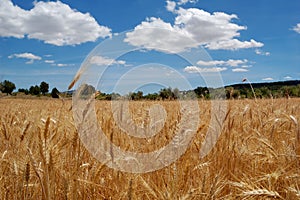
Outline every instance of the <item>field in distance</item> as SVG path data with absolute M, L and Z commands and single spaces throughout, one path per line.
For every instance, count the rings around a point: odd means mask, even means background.
M 74 124 L 71 100 L 51 99 L 15 99 L 1 98 L 0 106 L 0 199 L 274 199 L 300 199 L 300 99 L 296 98 L 289 99 L 231 100 L 227 101 L 227 107 L 221 135 L 212 151 L 205 157 L 200 159 L 199 152 L 209 126 L 210 120 L 213 115 L 210 101 L 198 101 L 200 110 L 198 130 L 184 155 L 174 163 L 162 169 L 150 173 L 138 174 L 121 172 L 110 168 L 92 157 L 81 142 Z M 155 136 L 145 139 L 130 136 L 120 128 L 114 119 L 110 101 L 96 101 L 96 109 L 97 119 L 101 128 L 112 143 L 124 150 L 136 152 L 151 152 L 167 145 L 172 139 L 181 119 L 180 105 L 179 101 L 130 101 L 129 108 L 134 123 L 140 126 L 147 126 L 150 122 L 149 108 L 157 103 L 163 106 L 167 114 L 164 126 Z

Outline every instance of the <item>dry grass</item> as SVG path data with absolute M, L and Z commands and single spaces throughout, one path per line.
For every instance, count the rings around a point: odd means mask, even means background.
M 133 174 L 120 172 L 109 168 L 89 155 L 81 143 L 73 123 L 71 101 L 53 100 L 42 100 L 0 99 L 0 199 L 183 199 L 300 199 L 300 130 L 299 126 L 300 114 L 300 99 L 256 100 L 244 100 L 228 101 L 228 109 L 221 136 L 213 150 L 203 159 L 199 159 L 199 151 L 209 124 L 210 114 L 210 101 L 199 101 L 201 122 L 196 135 L 187 151 L 176 163 L 155 172 L 144 174 Z M 97 117 L 102 128 L 113 143 L 127 150 L 141 152 L 149 152 L 162 147 L 168 143 L 172 138 L 180 119 L 179 102 L 160 102 L 167 112 L 167 119 L 165 125 L 158 134 L 149 139 L 134 138 L 125 134 L 117 125 L 113 117 L 109 102 L 99 101 L 97 105 Z M 150 124 L 148 109 L 155 102 L 131 102 L 129 108 L 136 124 Z

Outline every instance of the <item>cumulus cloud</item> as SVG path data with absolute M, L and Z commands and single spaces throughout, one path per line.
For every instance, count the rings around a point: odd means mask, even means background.
M 25 52 L 27 53 L 13 54 L 7 57 L 10 59 L 15 58 L 21 58 L 29 60 L 25 63 L 27 64 L 32 64 L 35 60 L 39 60 L 43 59 L 39 56 L 35 55 L 31 53 L 29 53 Z
M 198 65 L 203 66 L 215 66 L 213 65 L 220 66 L 227 66 L 236 67 L 242 64 L 246 64 L 248 61 L 247 59 L 241 60 L 236 60 L 230 59 L 226 61 L 221 60 L 205 61 L 199 60 L 197 63 Z
M 166 8 L 168 11 L 173 12 L 174 12 L 176 7 L 176 3 L 173 1 L 167 0 L 166 3 L 167 3 Z
M 300 34 L 300 23 L 298 23 L 294 28 L 293 26 L 293 30 L 298 33 Z
M 240 37 L 239 31 L 248 29 L 244 26 L 241 26 L 232 22 L 232 20 L 239 18 L 233 14 L 230 15 L 223 12 L 217 12 L 211 13 L 195 8 L 186 9 L 180 8 L 173 12 L 177 15 L 173 24 L 165 22 L 162 19 L 153 17 L 147 19 L 135 27 L 133 31 L 126 34 L 125 42 L 127 42 L 135 46 L 141 46 L 148 49 L 162 50 L 166 52 L 178 53 L 194 47 L 202 45 L 209 49 L 216 50 L 221 49 L 230 50 L 234 50 L 246 48 L 260 47 L 264 44 L 251 39 L 250 41 L 240 41 L 234 37 Z M 169 2 L 169 9 L 172 10 L 172 8 Z
M 261 55 L 268 56 L 270 55 L 270 52 L 265 52 L 259 49 L 256 49 L 255 52 L 257 55 Z
M 147 19 L 139 25 L 135 27 L 134 31 L 126 33 L 126 37 L 124 41 L 129 43 L 134 46 L 140 46 L 147 49 L 153 50 L 153 49 L 165 52 L 176 53 L 181 52 L 188 48 L 193 47 L 198 47 L 194 40 L 178 27 L 165 22 L 159 18 L 152 17 Z
M 195 66 L 188 66 L 184 68 L 184 71 L 188 73 L 214 73 L 224 71 L 228 69 L 225 67 L 218 67 L 206 68 L 202 68 Z
M 122 60 L 116 60 L 109 58 L 101 56 L 94 56 L 90 58 L 89 62 L 92 64 L 94 64 L 100 66 L 106 66 L 116 64 L 122 65 L 126 65 L 126 62 Z
M 288 80 L 293 78 L 290 76 L 286 76 L 285 75 L 284 79 Z
M 31 10 L 25 10 L 12 3 L 11 0 L 0 0 L 0 20 L 1 24 L 0 29 L 0 36 L 5 37 L 10 37 L 23 38 L 26 36 L 31 39 L 36 39 L 44 41 L 46 43 L 59 46 L 68 45 L 77 45 L 85 42 L 98 40 L 99 36 L 103 38 L 111 35 L 111 30 L 107 27 L 99 25 L 95 19 L 88 13 L 82 13 L 69 7 L 70 6 L 59 1 L 53 2 L 41 2 L 43 1 L 36 2 Z
M 274 79 L 270 77 L 266 77 L 268 78 L 264 78 L 261 80 L 266 81 L 273 81 Z
M 0 29 L 0 36 L 9 37 L 23 38 L 24 36 L 24 29 L 23 25 L 27 15 L 28 15 L 28 12 L 24 10 L 17 6 L 14 6 L 12 2 L 9 0 L 1 0 L 0 3 L 0 20 L 1 24 Z
M 208 49 L 215 50 L 221 49 L 226 50 L 233 50 L 244 49 L 258 47 L 262 47 L 264 44 L 260 42 L 258 42 L 252 39 L 249 41 L 243 41 L 243 42 L 236 39 L 229 39 L 231 40 L 226 40 L 214 42 L 207 44 L 206 46 Z
M 237 68 L 232 69 L 233 72 L 245 72 L 249 71 L 245 66 L 249 67 L 248 65 L 244 65 L 250 62 L 246 59 L 242 60 L 236 60 L 230 59 L 226 61 L 222 60 L 217 60 L 207 61 L 199 60 L 196 64 L 199 66 L 188 66 L 184 68 L 184 71 L 188 73 L 208 73 L 219 72 L 227 70 L 227 67 L 239 67 Z
M 178 5 L 182 5 L 188 3 L 195 3 L 199 1 L 197 0 L 180 0 L 178 3 Z
M 236 68 L 232 69 L 232 72 L 248 72 L 249 70 L 245 68 Z

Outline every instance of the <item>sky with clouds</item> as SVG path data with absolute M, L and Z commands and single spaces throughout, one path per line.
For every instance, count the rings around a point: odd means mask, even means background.
M 94 66 L 96 70 L 93 75 L 99 76 L 104 73 L 104 77 L 100 82 L 100 90 L 111 92 L 114 84 L 121 80 L 123 85 L 131 84 L 140 78 L 145 82 L 153 80 L 169 80 L 181 89 L 185 89 L 178 85 L 180 77 L 188 80 L 191 87 L 204 86 L 208 83 L 203 76 L 210 77 L 217 73 L 221 76 L 222 81 L 215 85 L 239 83 L 245 78 L 252 82 L 277 81 L 300 79 L 300 1 L 287 0 L 250 0 L 241 1 L 235 0 L 169 0 L 165 1 L 141 0 L 104 0 L 91 2 L 76 0 L 46 1 L 18 0 L 0 0 L 0 81 L 8 79 L 16 83 L 17 88 L 28 88 L 43 81 L 50 83 L 50 88 L 56 87 L 62 91 L 67 90 L 69 84 L 83 65 L 87 63 Z M 94 48 L 108 40 L 118 40 L 111 49 L 101 47 L 105 53 L 101 54 L 101 50 L 88 59 L 87 57 Z M 123 45 L 128 46 L 138 50 L 124 53 L 116 58 L 106 52 L 112 50 L 118 51 Z M 194 54 L 198 48 L 204 56 L 195 55 L 192 63 L 185 60 L 179 59 L 178 55 Z M 135 74 L 135 78 L 124 74 L 131 72 Z M 110 65 L 105 72 L 101 71 L 105 65 Z M 131 77 L 126 82 L 123 77 Z

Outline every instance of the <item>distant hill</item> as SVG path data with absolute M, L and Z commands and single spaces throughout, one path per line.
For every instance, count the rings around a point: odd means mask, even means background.
M 251 83 L 247 82 L 225 86 L 226 94 L 226 98 L 255 98 L 253 97 L 262 98 L 278 98 L 287 97 L 285 98 L 294 97 L 300 97 L 300 80 L 291 80 L 289 81 L 268 82 L 256 83 Z M 252 91 L 251 86 L 253 87 L 254 92 Z M 255 92 L 255 97 L 254 95 Z
M 278 89 L 284 86 L 295 86 L 300 85 L 300 80 L 291 80 L 289 81 L 285 81 L 269 82 L 255 83 L 251 83 L 252 87 L 255 88 L 259 88 L 266 87 L 272 89 Z M 244 82 L 244 83 L 228 85 L 224 87 L 233 87 L 235 89 L 240 90 L 238 89 L 250 88 L 250 84 L 248 82 Z

